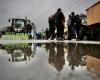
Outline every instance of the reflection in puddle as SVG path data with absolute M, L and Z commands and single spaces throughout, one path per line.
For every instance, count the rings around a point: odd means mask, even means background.
M 0 74 L 1 72 L 0 80 L 99 80 L 100 78 L 100 57 L 100 45 L 94 44 L 86 44 L 68 43 L 55 43 L 51 42 L 53 43 L 29 43 L 5 44 L 1 44 L 0 47 L 0 53 L 1 51 L 0 58 L 0 64 L 1 62 L 0 69 Z M 17 65 L 21 63 L 21 62 L 25 62 L 26 66 L 21 66 L 18 68 L 14 67 L 16 66 L 11 66 L 16 64 L 17 61 Z M 3 75 L 7 75 L 7 77 L 1 76 Z M 31 64 L 26 64 L 26 62 L 29 63 Z M 2 74 L 2 70 L 4 71 Z M 15 75 L 12 73 L 16 73 Z M 19 74 L 20 72 L 20 76 Z M 9 73 L 11 74 L 8 74 Z
M 1 49 L 4 50 L 6 50 L 6 54 L 10 54 L 11 56 L 8 60 L 8 61 L 13 62 L 18 62 L 30 60 L 30 58 L 33 58 L 36 52 L 35 53 L 36 49 L 36 45 L 34 44 L 22 43 L 19 43 L 15 44 L 7 44 L 1 45 Z
M 49 63 L 55 67 L 58 71 L 61 71 L 62 70 L 65 63 L 64 56 L 64 48 L 63 44 L 59 43 L 59 44 L 50 43 L 52 44 L 49 44 L 49 50 L 48 48 L 49 52 Z

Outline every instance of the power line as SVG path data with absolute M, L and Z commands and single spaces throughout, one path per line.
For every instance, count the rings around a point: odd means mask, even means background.
M 90 7 L 90 6 L 94 4 L 99 1 L 100 0 L 98 0 L 94 2 L 87 0 L 90 2 L 84 4 L 86 5 L 82 5 L 81 9 L 82 8 L 84 8 L 85 9 Z M 90 3 L 91 5 L 87 4 Z M 84 6 L 85 6 L 86 7 L 84 7 Z M 80 7 L 79 8 L 80 10 Z
M 74 12 L 77 8 L 79 6 L 83 3 L 87 1 L 83 0 L 80 0 L 82 1 L 80 2 L 76 5 L 70 8 L 69 6 L 68 11 L 68 12 L 72 12 L 74 9 Z M 75 4 L 75 3 L 74 2 L 74 4 Z M 71 4 L 70 3 L 70 5 L 71 5 Z
M 67 12 L 67 15 L 69 12 L 76 11 L 78 12 L 80 10 L 81 11 L 82 9 L 85 9 L 85 7 L 87 7 L 87 6 L 84 5 L 88 5 L 89 3 L 91 4 L 94 3 L 94 1 L 90 1 L 88 0 L 87 2 L 86 0 L 81 0 L 79 3 L 77 3 L 77 5 L 74 5 L 75 4 L 75 1 L 74 4 L 73 3 L 69 3 L 71 5 L 73 4 L 74 6 L 71 7 L 70 6 L 66 8 L 67 11 L 66 12 Z M 99 0 L 97 0 L 98 2 Z M 89 6 L 88 7 L 89 7 Z
M 70 2 L 68 2 L 66 6 L 65 6 L 68 12 L 69 8 L 70 10 L 72 6 L 75 2 L 75 0 L 70 0 Z

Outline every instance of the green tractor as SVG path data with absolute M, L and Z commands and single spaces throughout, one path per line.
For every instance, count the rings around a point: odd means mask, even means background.
M 31 23 L 30 20 L 18 18 L 11 18 L 13 19 L 9 19 L 8 22 L 12 24 L 11 25 L 7 27 L 5 31 L 1 31 L 4 33 L 1 35 L 7 35 L 6 38 L 8 37 L 9 34 L 10 35 L 10 40 L 12 37 L 11 36 L 13 36 L 13 39 L 15 36 L 16 39 L 20 38 L 21 39 L 31 39 L 35 37 L 31 35 L 33 34 L 34 35 L 35 35 L 34 32 L 31 31 L 35 31 L 35 32 L 37 31 L 32 29 L 37 29 L 33 27 L 35 27 L 34 23 Z M 5 36 L 4 37 L 5 39 Z M 17 38 L 17 36 L 18 36 L 18 37 Z M 27 38 L 25 38 L 25 37 L 26 37 Z

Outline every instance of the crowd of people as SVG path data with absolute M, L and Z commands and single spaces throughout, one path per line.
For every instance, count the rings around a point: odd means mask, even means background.
M 51 39 L 54 39 L 56 36 L 56 39 L 61 40 L 62 39 L 63 41 L 64 37 L 63 36 L 64 32 L 65 18 L 65 17 L 61 9 L 59 7 L 57 11 L 54 15 L 51 15 L 48 20 L 49 24 L 50 36 Z M 55 28 L 57 30 L 57 34 L 55 36 Z
M 64 39 L 73 40 L 71 39 L 81 40 L 85 39 L 90 40 L 90 34 L 89 34 L 90 32 L 88 26 L 87 28 L 86 15 L 82 14 L 78 15 L 80 14 L 76 14 L 73 12 L 71 12 L 71 15 L 70 13 L 66 22 L 66 17 L 65 17 L 63 12 L 62 12 L 61 8 L 58 8 L 56 12 L 48 17 L 48 22 L 49 28 L 46 28 L 44 31 L 43 29 L 41 33 L 40 31 L 37 35 L 37 39 L 44 39 L 55 40 L 53 39 L 60 40 L 66 40 Z M 65 26 L 66 24 L 67 26 L 67 32 L 64 32 Z
M 75 15 L 75 13 L 73 11 L 70 16 L 69 14 L 69 18 L 67 22 L 68 28 L 68 39 L 70 40 L 74 38 L 75 40 L 77 38 L 78 40 L 79 36 L 79 32 L 81 24 L 81 20 L 79 16 L 80 15 Z
M 65 21 L 65 17 L 61 9 L 59 7 L 57 11 L 54 15 L 52 15 L 48 18 L 49 28 L 49 33 L 50 33 L 48 38 L 46 39 L 50 38 L 52 41 L 55 37 L 57 40 L 64 40 L 64 33 Z M 68 37 L 67 39 L 69 40 L 74 39 L 83 39 L 83 37 L 84 37 L 86 32 L 81 31 L 81 26 L 82 28 L 83 26 L 86 30 L 87 26 L 86 25 L 84 26 L 82 24 L 82 17 L 81 19 L 80 15 L 74 13 L 74 12 L 70 12 L 72 13 L 70 14 L 68 20 L 67 21 L 68 31 L 68 35 L 67 33 Z M 56 34 L 55 31 L 55 30 L 57 30 Z M 80 33 L 81 32 L 81 35 Z

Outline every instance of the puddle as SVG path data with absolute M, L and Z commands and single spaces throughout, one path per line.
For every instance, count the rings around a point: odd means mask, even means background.
M 14 43 L 4 44 L 0 44 L 0 80 L 100 80 L 100 59 L 100 44 L 91 44 L 73 43 L 69 43 L 59 42 L 53 43 L 55 42 L 52 42 L 48 43 Z

